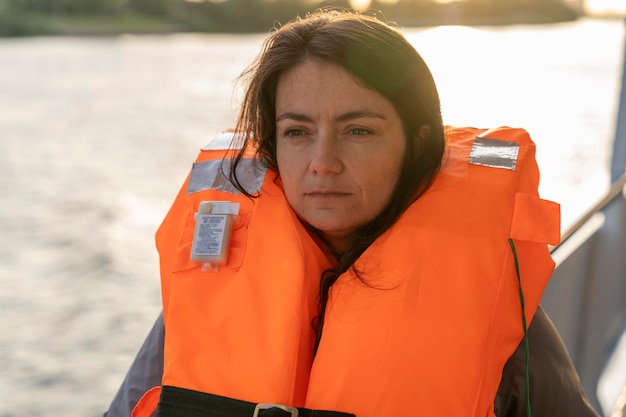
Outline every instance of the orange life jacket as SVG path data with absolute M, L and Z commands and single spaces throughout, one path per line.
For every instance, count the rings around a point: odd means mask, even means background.
M 314 334 L 310 324 L 318 312 L 319 277 L 332 264 L 290 208 L 273 172 L 257 168 L 248 185 L 260 196 L 252 200 L 237 192 L 220 173 L 222 151 L 202 150 L 190 175 L 156 235 L 160 255 L 165 329 L 164 372 L 162 384 L 259 403 L 271 403 L 352 413 L 359 417 L 394 417 L 402 415 L 452 416 L 493 416 L 493 403 L 505 363 L 523 338 L 522 311 L 516 264 L 523 289 L 526 319 L 530 322 L 554 267 L 547 245 L 559 243 L 559 205 L 540 199 L 537 192 L 539 177 L 532 141 L 523 129 L 501 128 L 488 131 L 473 128 L 447 129 L 447 144 L 442 169 L 431 186 L 356 262 L 359 278 L 351 271 L 343 274 L 331 288 L 320 345 L 313 359 Z M 240 202 L 240 220 L 233 230 L 228 262 L 215 273 L 188 259 L 200 201 Z M 137 409 L 150 402 L 148 397 Z

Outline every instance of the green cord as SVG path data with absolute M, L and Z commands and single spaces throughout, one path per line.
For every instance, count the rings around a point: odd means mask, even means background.
M 525 383 L 526 391 L 527 413 L 527 417 L 531 417 L 530 395 L 529 358 L 529 344 L 527 334 L 527 325 L 525 313 L 525 304 L 518 259 L 516 249 L 513 240 L 509 238 L 509 243 L 511 247 L 515 263 L 515 268 L 518 282 L 520 299 L 522 314 L 522 320 L 524 333 L 525 353 Z

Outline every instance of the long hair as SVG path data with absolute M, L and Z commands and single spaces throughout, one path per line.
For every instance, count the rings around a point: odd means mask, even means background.
M 366 249 L 397 220 L 410 204 L 428 188 L 440 167 L 444 149 L 444 133 L 438 93 L 431 72 L 419 54 L 398 30 L 371 16 L 338 10 L 322 10 L 288 23 L 270 34 L 264 43 L 258 57 L 241 76 L 248 84 L 237 123 L 236 141 L 240 150 L 235 156 L 230 175 L 233 184 L 248 196 L 254 197 L 241 186 L 236 174 L 236 169 L 246 149 L 255 148 L 257 159 L 279 174 L 276 158 L 276 142 L 275 105 L 278 80 L 286 71 L 310 58 L 337 64 L 354 76 L 366 87 L 381 94 L 392 104 L 401 118 L 406 140 L 406 149 L 395 191 L 386 208 L 372 220 L 358 229 L 352 247 L 338 257 L 338 267 L 324 272 L 320 280 L 320 312 L 313 325 L 316 332 L 316 350 L 321 337 L 329 289 L 340 275 L 351 268 L 360 277 L 354 266 L 355 262 Z

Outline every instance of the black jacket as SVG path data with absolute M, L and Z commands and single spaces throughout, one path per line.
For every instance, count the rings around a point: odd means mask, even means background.
M 557 330 L 541 306 L 537 311 L 528 329 L 529 352 L 530 398 L 530 405 L 533 417 L 577 417 L 598 416 L 589 403 L 581 385 L 576 371 L 560 336 Z M 495 414 L 499 417 L 526 416 L 525 353 L 524 341 L 523 340 L 505 365 L 499 388 L 494 403 Z

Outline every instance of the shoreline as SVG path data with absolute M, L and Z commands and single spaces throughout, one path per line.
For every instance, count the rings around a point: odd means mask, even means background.
M 0 15 L 0 26 L 6 26 L 0 33 L 0 38 L 7 38 L 41 36 L 111 37 L 125 34 L 148 35 L 157 35 L 179 33 L 234 34 L 250 34 L 267 32 L 277 21 L 243 27 L 239 24 L 223 25 L 218 27 L 209 23 L 201 24 L 182 21 L 177 22 L 170 18 L 135 14 L 109 15 L 82 15 L 44 14 L 29 12 L 20 12 Z M 405 16 L 389 14 L 387 20 L 400 27 L 459 26 L 499 26 L 545 24 L 571 22 L 587 16 L 566 7 L 523 10 L 498 10 L 486 12 L 467 10 L 457 2 L 429 7 L 421 16 Z M 259 25 L 264 29 L 259 29 Z

